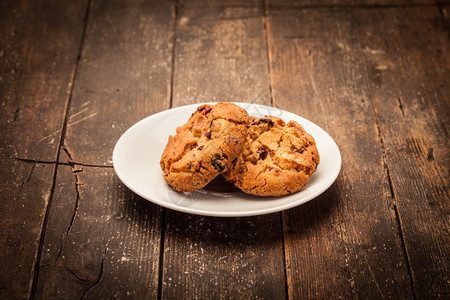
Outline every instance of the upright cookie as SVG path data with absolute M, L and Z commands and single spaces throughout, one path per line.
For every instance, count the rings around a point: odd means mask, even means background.
M 197 108 L 185 125 L 177 128 L 175 136 L 170 136 L 160 162 L 166 182 L 178 191 L 191 192 L 202 188 L 218 175 L 228 170 L 232 162 L 241 151 L 247 134 L 248 116 L 247 112 L 237 105 L 226 102 L 221 102 L 214 105 L 203 105 Z
M 225 178 L 246 193 L 261 196 L 279 196 L 291 194 L 300 191 L 307 182 L 311 174 L 315 171 L 320 159 L 314 140 L 297 122 L 291 121 L 287 124 L 278 117 L 267 116 L 263 118 L 250 117 L 247 139 L 237 159 L 232 162 L 232 167 L 227 173 L 223 174 Z

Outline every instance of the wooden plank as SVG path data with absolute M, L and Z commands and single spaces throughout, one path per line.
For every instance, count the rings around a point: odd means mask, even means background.
M 173 92 L 173 106 L 212 101 L 231 101 L 270 104 L 270 96 L 266 47 L 262 23 L 262 9 L 259 1 L 246 1 L 244 6 L 241 2 L 217 0 L 213 1 L 181 1 L 178 11 L 177 36 L 175 55 Z
M 60 165 L 58 169 L 58 176 L 42 253 L 39 278 L 36 293 L 36 299 L 67 298 L 120 298 L 130 297 L 142 299 L 153 299 L 157 297 L 158 283 L 159 253 L 161 226 L 161 208 L 137 196 L 121 183 L 111 168 L 88 167 Z
M 283 253 L 281 238 L 281 228 L 278 214 L 273 214 L 266 216 L 243 218 L 215 218 L 190 215 L 167 210 L 164 247 L 164 265 L 162 283 L 162 299 L 200 298 L 219 299 L 276 299 L 285 297 L 285 285 Z
M 55 161 L 55 156 L 59 143 L 59 137 L 71 84 L 80 42 L 86 5 L 86 1 L 76 1 L 67 5 L 56 3 L 37 3 L 2 1 L 1 14 L 0 18 L 2 34 L 0 38 L 0 57 L 2 65 L 0 80 L 1 106 L 2 153 L 4 157 L 11 156 L 39 160 Z
M 0 120 L 0 163 L 2 171 L 0 175 L 0 252 L 2 256 L 2 263 L 0 267 L 0 298 L 17 299 L 29 298 L 30 294 L 42 228 L 51 191 L 55 164 L 39 163 L 32 160 L 55 162 L 59 143 L 64 116 L 76 63 L 86 7 L 86 0 L 67 3 L 34 1 L 1 1 L 0 6 L 0 97 L 1 101 Z
M 450 294 L 450 245 L 449 224 L 450 200 L 449 192 L 450 186 L 450 138 L 449 134 L 450 114 L 450 46 L 448 29 L 445 25 L 444 17 L 437 7 L 428 9 L 408 9 L 391 12 L 384 17 L 379 27 L 373 29 L 373 36 L 383 36 L 391 42 L 383 46 L 383 54 L 367 56 L 368 70 L 372 81 L 368 96 L 373 103 L 385 150 L 385 154 L 398 214 L 402 227 L 402 233 L 410 263 L 414 290 L 418 298 L 448 298 Z M 361 37 L 361 43 L 370 44 L 370 39 Z M 411 19 L 417 20 L 411 23 Z
M 230 219 L 195 216 L 167 210 L 164 245 L 161 295 L 162 299 L 203 298 L 223 299 L 282 298 L 285 294 L 285 285 L 283 251 L 279 214 L 248 218 L 234 218 Z M 249 1 L 244 4 L 231 1 L 184 1 L 179 4 L 176 37 L 173 95 L 173 106 L 199 102 L 224 100 L 254 102 L 270 105 L 270 90 L 264 29 L 262 21 L 262 8 L 259 1 Z
M 1 159 L 2 169 L 9 172 L 1 172 L 0 196 L 2 200 L 0 206 L 0 249 L 3 262 L 0 267 L 0 298 L 7 299 L 23 299 L 29 297 L 31 290 L 40 237 L 46 208 L 49 198 L 54 168 L 54 164 L 27 163 Z
M 98 1 L 92 0 L 82 52 L 69 113 L 66 136 L 60 158 L 61 163 L 70 162 L 72 167 L 59 165 L 54 203 L 50 211 L 36 293 L 37 298 L 46 299 L 55 297 L 118 298 L 130 297 L 156 299 L 158 290 L 161 228 L 161 208 L 150 203 L 135 195 L 120 182 L 110 166 L 113 147 L 121 134 L 133 124 L 144 117 L 169 107 L 174 13 L 174 2 L 148 1 L 144 2 L 128 1 Z M 90 165 L 95 167 L 81 166 L 80 162 Z
M 367 59 L 385 53 L 384 47 L 391 42 L 383 33 L 387 29 L 382 27 L 385 18 L 398 18 L 403 21 L 408 20 L 395 10 L 347 9 L 296 10 L 291 12 L 269 11 L 268 26 L 274 105 L 297 113 L 316 123 L 330 133 L 340 147 L 342 158 L 342 169 L 336 183 L 324 194 L 306 205 L 283 213 L 288 292 L 290 298 L 412 298 L 413 293 L 395 211 L 395 201 L 390 192 L 389 180 L 383 160 L 383 145 L 380 139 L 370 91 L 373 87 L 368 69 L 373 67 Z
M 65 147 L 75 161 L 87 164 L 102 165 L 111 165 L 113 147 L 122 133 L 137 121 L 162 110 L 169 108 L 173 33 L 174 1 L 112 1 L 94 0 L 91 4 L 90 16 L 88 22 L 79 69 L 76 78 L 65 140 Z

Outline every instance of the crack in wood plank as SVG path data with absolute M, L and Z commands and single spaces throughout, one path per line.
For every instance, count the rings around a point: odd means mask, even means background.
M 72 166 L 74 163 L 73 156 L 71 152 L 66 145 L 63 144 L 62 147 L 68 158 L 68 163 Z
M 58 261 L 62 253 L 64 247 L 64 243 L 62 240 L 59 251 L 56 258 L 56 261 Z
M 14 160 L 35 164 L 37 163 L 46 164 L 56 164 L 56 161 L 48 161 L 33 159 L 17 157 L 14 157 Z
M 61 258 L 62 252 L 64 248 L 65 241 L 71 230 L 78 211 L 80 196 L 79 185 L 83 185 L 82 184 L 78 176 L 78 173 L 83 171 L 83 167 L 78 165 L 72 161 L 72 155 L 69 149 L 63 144 L 63 149 L 67 156 L 69 161 L 68 165 L 70 165 L 72 169 L 72 173 L 75 179 L 75 202 L 73 212 L 68 226 L 66 231 L 61 238 L 61 242 L 59 251 L 56 258 L 56 262 Z M 74 274 L 77 278 L 79 277 Z M 72 270 L 67 269 L 70 271 Z
M 402 114 L 403 117 L 405 117 L 405 114 L 401 98 L 399 97 L 397 97 L 398 105 Z
M 72 270 L 66 266 L 63 267 L 70 272 L 74 277 L 83 282 L 87 282 L 88 281 L 84 279 L 79 276 Z
M 393 207 L 395 213 L 395 217 L 397 222 L 402 247 L 404 254 L 410 280 L 412 293 L 414 299 L 417 299 L 415 289 L 415 281 L 410 262 L 410 257 L 406 245 L 404 236 L 403 227 L 400 215 L 397 205 L 396 200 L 392 179 L 390 172 L 389 167 L 386 160 L 386 150 L 383 137 L 381 132 L 381 128 L 380 123 L 378 119 L 378 115 L 377 111 L 373 102 L 371 103 L 373 110 L 375 122 L 375 125 L 377 129 L 378 138 L 380 142 L 382 151 L 383 164 L 386 174 L 388 181 Z
M 81 299 L 84 299 L 87 293 L 99 283 L 101 279 L 103 272 L 104 266 L 104 262 L 106 258 L 106 248 L 104 252 L 104 253 L 100 266 L 100 271 L 98 276 L 95 282 L 85 290 L 81 297 Z
M 36 163 L 33 163 L 31 166 L 31 167 L 27 174 L 26 179 L 23 180 L 19 189 L 18 194 L 19 195 L 21 194 L 26 183 L 27 183 L 31 180 L 32 174 L 36 166 Z
M 79 183 L 77 182 L 75 182 L 76 193 L 76 197 L 75 202 L 73 213 L 68 227 L 66 232 L 66 236 L 69 234 L 72 227 L 77 214 L 79 205 L 79 187 L 78 189 Z M 78 180 L 78 176 L 75 175 L 76 180 Z
M 69 159 L 68 160 L 70 165 L 71 165 L 73 176 L 74 174 L 75 182 L 75 190 L 76 196 L 73 213 L 68 227 L 66 232 L 66 236 L 68 235 L 73 225 L 73 223 L 77 214 L 79 204 L 80 194 L 79 186 L 82 185 L 82 184 L 79 178 L 78 173 L 82 171 L 82 169 L 78 169 L 76 164 L 74 164 L 73 159 L 73 157 L 69 149 L 64 145 L 63 148 Z
M 20 161 L 30 163 L 49 164 L 56 164 L 57 162 L 58 161 L 49 161 L 33 159 L 20 157 L 14 157 L 14 159 Z M 86 167 L 101 168 L 113 168 L 113 165 L 104 165 L 90 164 L 74 161 L 73 160 L 72 164 L 80 166 Z M 58 162 L 58 166 L 59 165 L 63 165 L 70 166 L 71 164 L 71 163 L 67 162 Z
M 15 123 L 18 119 L 20 111 L 20 107 L 19 105 L 15 111 L 13 120 Z

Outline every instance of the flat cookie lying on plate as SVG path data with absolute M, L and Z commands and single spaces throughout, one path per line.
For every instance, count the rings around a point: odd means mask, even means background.
M 178 191 L 191 192 L 202 188 L 218 175 L 228 170 L 232 162 L 241 151 L 247 135 L 248 114 L 245 110 L 234 104 L 226 102 L 220 102 L 215 105 L 203 105 L 197 108 L 185 125 L 177 128 L 175 136 L 170 136 L 160 162 L 166 182 Z
M 237 187 L 246 193 L 261 196 L 279 196 L 291 194 L 300 191 L 307 182 L 311 174 L 315 171 L 320 159 L 314 140 L 297 122 L 291 121 L 287 124 L 279 118 L 271 116 L 267 116 L 263 118 L 250 117 L 247 138 L 242 150 L 237 159 L 232 162 L 232 168 L 223 175 L 227 181 L 232 182 Z

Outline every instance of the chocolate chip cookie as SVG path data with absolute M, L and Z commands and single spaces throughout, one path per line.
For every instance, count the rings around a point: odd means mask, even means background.
M 205 105 L 199 106 L 189 119 L 185 125 L 177 128 L 175 136 L 170 136 L 160 162 L 166 182 L 177 191 L 191 192 L 202 188 L 218 175 L 229 170 L 232 162 L 241 151 L 247 135 L 248 115 L 246 111 L 237 105 L 226 102 L 221 102 L 214 105 Z
M 279 196 L 291 194 L 300 191 L 307 182 L 312 173 L 316 170 L 320 160 L 314 139 L 296 121 L 291 121 L 286 124 L 282 119 L 270 115 L 263 118 L 249 117 L 248 134 L 242 150 L 238 157 L 232 161 L 232 168 L 222 176 L 246 193 L 261 196 Z

